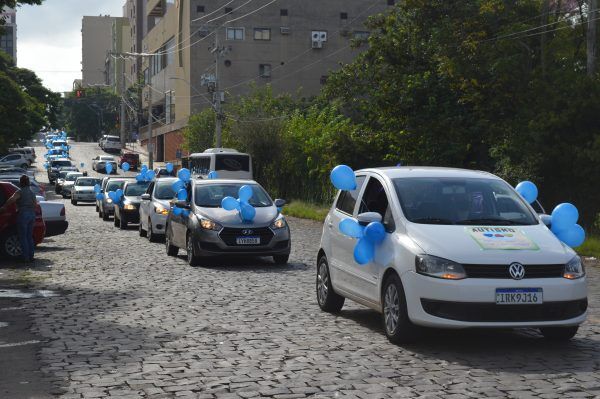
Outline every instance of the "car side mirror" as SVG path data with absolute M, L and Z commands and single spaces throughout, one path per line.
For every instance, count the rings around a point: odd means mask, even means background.
M 274 200 L 274 204 L 277 208 L 281 208 L 286 205 L 286 201 L 283 199 L 276 199 Z
M 550 215 L 544 214 L 540 214 L 539 217 L 543 224 L 544 223 L 549 229 L 551 226 L 551 224 L 552 220 Z
M 382 221 L 382 217 L 379 213 L 375 212 L 366 212 L 358 215 L 357 218 L 359 224 L 365 226 L 373 222 L 380 222 Z
M 151 199 L 151 195 L 146 193 L 146 194 L 141 195 L 141 200 L 145 201 L 149 201 Z
M 179 200 L 174 202 L 174 206 L 185 209 L 190 210 L 191 208 L 191 204 L 184 200 Z

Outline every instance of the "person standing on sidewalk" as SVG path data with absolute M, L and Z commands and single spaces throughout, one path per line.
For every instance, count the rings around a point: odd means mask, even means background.
M 0 212 L 4 212 L 6 208 L 14 203 L 17 203 L 17 230 L 22 252 L 22 257 L 24 262 L 32 262 L 34 258 L 34 248 L 33 229 L 35 221 L 35 208 L 37 204 L 37 199 L 30 187 L 30 179 L 26 174 L 20 177 L 20 189 L 13 194 L 0 209 Z

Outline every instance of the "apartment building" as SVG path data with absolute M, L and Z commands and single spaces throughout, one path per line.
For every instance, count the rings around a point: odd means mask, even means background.
M 0 50 L 5 52 L 12 57 L 15 66 L 17 62 L 17 31 L 16 14 L 16 10 L 11 8 L 6 8 L 0 11 L 0 19 L 4 19 L 4 24 L 2 28 L 4 32 L 0 36 Z
M 82 20 L 82 81 L 83 87 L 106 85 L 107 78 L 106 65 L 106 59 L 107 53 L 111 51 L 113 46 L 113 23 L 115 18 L 108 15 L 102 15 L 100 16 L 84 16 Z
M 128 18 L 124 17 L 117 17 L 112 19 L 111 37 L 112 41 L 111 49 L 106 53 L 105 64 L 105 84 L 111 87 L 114 92 L 120 95 L 126 86 L 126 72 L 134 62 L 130 59 L 122 57 L 122 53 L 129 50 L 131 47 L 130 22 Z
M 270 84 L 275 93 L 287 92 L 307 97 L 317 94 L 331 71 L 339 68 L 340 63 L 349 63 L 361 49 L 350 48 L 352 38 L 366 38 L 370 34 L 363 25 L 366 19 L 394 4 L 394 0 L 281 0 L 274 2 L 270 0 L 148 0 L 146 4 L 146 23 L 147 33 L 142 43 L 142 52 L 155 55 L 144 57 L 143 70 L 146 83 L 143 105 L 146 113 L 151 100 L 153 119 L 152 146 L 156 161 L 173 161 L 182 143 L 181 132 L 192 114 L 210 106 L 211 99 L 206 86 L 218 83 L 224 101 L 230 101 L 236 96 L 248 93 L 251 82 L 259 85 Z M 140 128 L 140 138 L 147 140 L 148 126 Z

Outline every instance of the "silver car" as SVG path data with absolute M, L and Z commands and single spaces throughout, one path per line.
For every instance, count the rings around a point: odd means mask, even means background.
M 95 202 L 96 198 L 96 194 L 94 190 L 94 186 L 101 183 L 101 179 L 97 178 L 87 177 L 78 177 L 75 182 L 71 194 L 71 204 L 76 205 L 80 202 Z
M 175 197 L 175 193 L 172 187 L 173 183 L 179 179 L 175 178 L 159 178 L 152 182 L 145 193 L 141 197 L 142 202 L 139 210 L 140 216 L 139 231 L 141 237 L 146 236 L 152 242 L 158 241 L 159 237 L 164 236 L 166 222 L 169 211 L 171 205 L 170 201 Z
M 114 205 L 108 194 L 111 191 L 115 191 L 119 189 L 123 189 L 126 182 L 135 179 L 133 178 L 105 178 L 106 183 L 102 189 L 101 193 L 102 195 L 102 200 L 97 201 L 99 215 L 103 220 L 108 221 L 110 217 L 114 215 Z
M 217 179 L 215 180 L 193 180 L 188 187 L 190 201 L 177 201 L 173 203 L 178 207 L 184 209 L 190 213 L 176 215 L 172 207 L 169 213 L 166 226 L 165 239 L 167 255 L 176 256 L 180 248 L 185 248 L 188 263 L 193 266 L 198 265 L 204 258 L 219 256 L 272 256 L 276 264 L 286 264 L 291 250 L 291 239 L 290 230 L 285 219 L 279 210 L 286 202 L 280 199 L 273 201 L 262 187 L 257 182 L 250 180 L 235 180 Z M 245 185 L 251 186 L 253 195 L 248 203 L 255 208 L 256 214 L 252 222 L 242 220 L 237 211 L 229 211 L 221 208 L 222 199 L 228 196 L 237 198 L 240 188 Z

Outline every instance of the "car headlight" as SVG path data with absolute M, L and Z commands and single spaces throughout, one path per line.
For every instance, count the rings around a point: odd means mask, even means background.
M 136 209 L 135 205 L 131 204 L 125 204 L 124 207 L 125 210 L 134 210 Z
M 223 228 L 222 227 L 221 225 L 209 219 L 203 218 L 200 219 L 200 224 L 202 228 L 206 230 L 219 231 Z
M 287 225 L 285 218 L 281 217 L 274 221 L 272 225 L 271 226 L 272 229 L 280 229 L 286 227 Z
M 168 215 L 169 210 L 161 206 L 155 206 L 155 213 L 163 215 Z
M 585 276 L 585 268 L 581 259 L 579 256 L 574 256 L 565 266 L 563 276 L 564 278 L 574 280 Z
M 112 199 L 108 198 L 107 197 L 106 202 L 110 204 L 111 203 L 113 202 Z
M 428 255 L 417 255 L 415 259 L 416 269 L 417 273 L 437 278 L 455 280 L 465 279 L 467 277 L 463 266 L 455 262 L 445 259 Z

